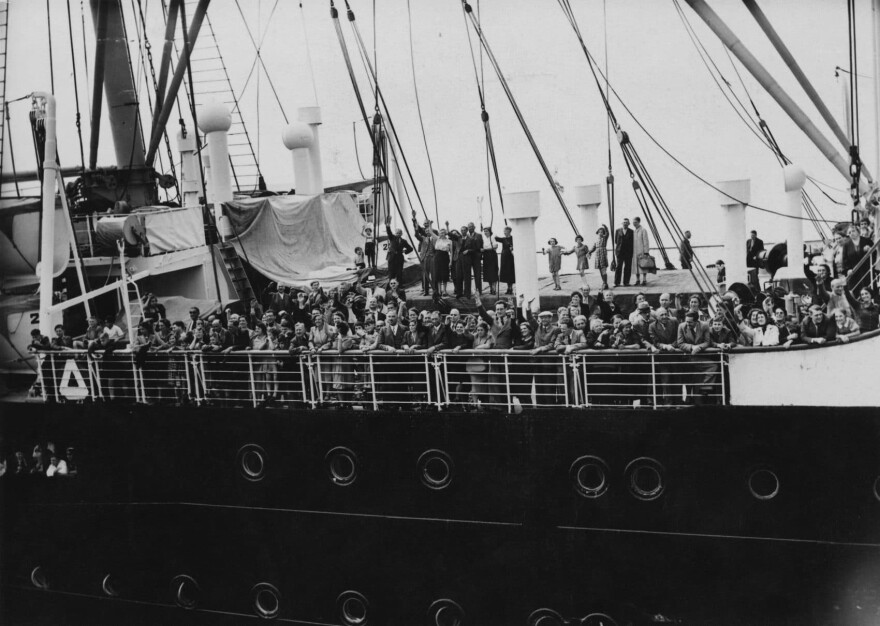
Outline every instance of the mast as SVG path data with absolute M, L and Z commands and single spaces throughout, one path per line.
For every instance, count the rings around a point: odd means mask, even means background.
M 686 0 L 690 6 L 724 44 L 740 61 L 753 76 L 832 164 L 847 181 L 851 180 L 849 161 L 840 154 L 826 137 L 822 134 L 805 113 L 784 90 L 766 69 L 754 56 L 715 12 L 702 0 Z M 861 187 L 868 188 L 862 182 Z M 867 174 L 863 168 L 863 173 Z
M 875 164 L 880 168 L 880 0 L 872 0 L 872 22 L 874 54 L 873 63 L 874 70 L 873 74 L 875 78 L 873 82 L 874 90 L 875 142 Z

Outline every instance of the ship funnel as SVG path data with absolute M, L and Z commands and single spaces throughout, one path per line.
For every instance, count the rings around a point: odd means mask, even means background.
M 298 110 L 298 120 L 303 123 L 308 124 L 312 132 L 313 138 L 312 144 L 309 148 L 309 154 L 312 193 L 319 194 L 324 192 L 323 173 L 321 157 L 320 135 L 319 128 L 322 122 L 320 107 L 314 107 L 303 107 Z
M 296 193 L 300 195 L 313 195 L 320 192 L 314 190 L 311 172 L 311 161 L 310 150 L 314 143 L 314 134 L 311 127 L 307 124 L 302 122 L 292 122 L 282 132 L 282 141 L 287 149 L 291 151 L 292 155 Z
M 503 195 L 505 211 L 505 216 L 512 231 L 517 294 L 522 294 L 527 304 L 533 297 L 539 304 L 539 300 L 535 230 L 535 222 L 540 214 L 540 196 L 538 190 L 529 192 L 507 193 Z
M 602 201 L 601 185 L 587 185 L 574 187 L 574 201 L 579 208 L 581 213 L 582 234 L 585 239 L 585 243 L 594 240 L 593 237 L 599 227 L 598 208 Z

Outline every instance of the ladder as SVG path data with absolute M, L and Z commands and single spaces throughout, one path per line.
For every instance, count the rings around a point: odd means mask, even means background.
M 206 14 L 199 36 L 194 45 L 190 58 L 195 94 L 190 93 L 190 86 L 188 80 L 182 81 L 190 102 L 195 101 L 197 107 L 211 100 L 219 101 L 230 107 L 232 115 L 232 124 L 228 134 L 229 160 L 234 183 L 239 193 L 258 190 L 261 173 L 253 145 L 241 112 L 238 99 L 234 90 L 218 44 L 209 14 Z M 199 0 L 184 0 L 187 20 L 191 20 Z M 175 38 L 175 52 L 179 60 L 179 52 L 184 46 L 183 38 L 178 28 Z
M 228 242 L 224 242 L 217 245 L 228 274 L 240 302 L 247 308 L 250 304 L 251 299 L 255 297 L 255 295 L 244 267 L 241 259 L 234 245 Z
M 6 102 L 5 98 L 6 90 L 7 43 L 9 2 L 5 1 L 0 1 L 0 177 L 2 177 L 3 169 L 3 158 L 5 151 L 6 123 Z
M 117 243 L 119 254 L 121 273 L 120 277 L 123 282 L 124 287 L 123 300 L 123 305 L 126 317 L 127 330 L 130 345 L 134 345 L 137 334 L 137 329 L 144 318 L 143 301 L 139 288 L 136 281 L 132 279 L 126 267 L 125 246 L 124 240 L 119 239 Z

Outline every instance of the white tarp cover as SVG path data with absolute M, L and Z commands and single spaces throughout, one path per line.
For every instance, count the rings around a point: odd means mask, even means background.
M 225 205 L 226 212 L 239 238 L 232 238 L 242 257 L 247 258 L 253 267 L 268 278 L 282 284 L 302 285 L 316 279 L 328 282 L 347 280 L 352 277 L 354 248 L 363 245 L 362 227 L 365 223 L 353 197 L 348 193 L 331 193 L 315 196 L 278 196 L 250 199 L 239 199 Z
M 153 212 L 140 211 L 136 212 L 144 218 L 151 254 L 169 252 L 188 249 L 205 245 L 203 220 L 201 206 L 157 210 Z

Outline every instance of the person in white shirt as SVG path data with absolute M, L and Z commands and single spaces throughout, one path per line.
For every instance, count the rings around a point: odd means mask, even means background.
M 88 349 L 88 353 L 94 355 L 95 351 L 100 348 L 104 350 L 103 356 L 108 356 L 112 354 L 113 350 L 119 347 L 119 343 L 124 339 L 125 334 L 120 327 L 116 325 L 114 316 L 106 316 L 104 327 L 98 341 L 91 344 Z
M 46 471 L 47 477 L 52 477 L 56 475 L 65 476 L 68 474 L 68 467 L 66 461 L 58 456 L 53 450 L 50 454 L 50 463 Z

